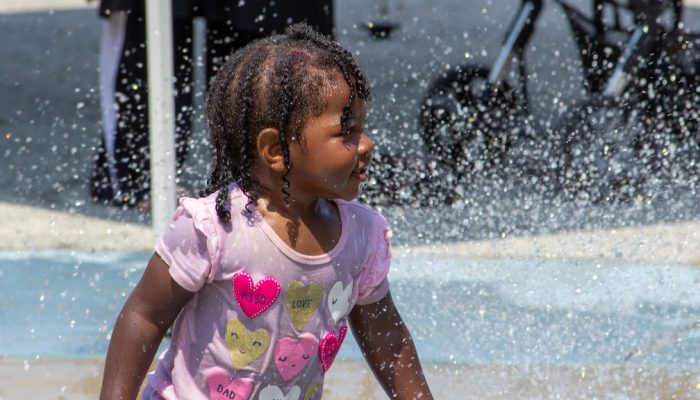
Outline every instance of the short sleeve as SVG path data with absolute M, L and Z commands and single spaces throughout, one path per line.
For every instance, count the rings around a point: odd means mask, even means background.
M 360 274 L 359 279 L 357 304 L 362 305 L 371 304 L 383 298 L 389 292 L 389 286 L 387 278 L 391 262 L 391 250 L 390 241 L 392 233 L 384 219 L 380 217 L 382 223 L 374 236 L 376 237 L 370 245 L 374 250 L 368 259 L 369 261 Z
M 214 221 L 201 199 L 181 198 L 180 205 L 173 216 L 173 220 L 166 232 L 155 246 L 155 251 L 169 267 L 169 273 L 176 282 L 190 292 L 197 292 L 205 283 L 213 281 L 215 275 L 218 256 L 218 236 Z

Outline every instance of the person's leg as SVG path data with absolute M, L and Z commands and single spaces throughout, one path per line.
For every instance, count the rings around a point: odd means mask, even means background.
M 118 108 L 118 121 L 116 131 L 115 150 L 116 170 L 124 204 L 148 209 L 148 200 L 150 189 L 150 151 L 148 129 L 148 105 L 146 31 L 144 17 L 132 15 L 127 19 L 126 30 L 120 68 L 117 75 L 116 96 Z M 191 20 L 178 20 L 173 20 L 174 69 L 176 158 L 178 171 L 186 157 L 191 128 L 192 102 L 192 27 Z
M 145 21 L 143 16 L 131 14 L 127 18 L 123 49 L 117 76 L 115 90 L 115 96 L 117 107 L 117 118 L 115 144 L 115 162 L 118 180 L 123 204 L 133 206 L 144 199 L 148 195 L 149 183 L 148 112 L 147 107 L 148 102 L 146 58 L 146 38 Z
M 116 172 L 114 147 L 117 118 L 114 98 L 115 92 L 115 85 L 124 39 L 127 14 L 123 12 L 114 12 L 107 18 L 102 19 L 99 62 L 100 100 L 102 119 L 102 139 L 97 151 L 97 155 L 91 179 L 91 193 L 94 201 L 100 201 L 108 203 L 120 198 L 118 181 Z

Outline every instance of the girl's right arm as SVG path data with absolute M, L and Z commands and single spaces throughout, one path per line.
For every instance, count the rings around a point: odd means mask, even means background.
M 142 278 L 131 294 L 117 319 L 112 335 L 107 355 L 100 397 L 101 400 L 116 399 L 135 399 L 160 343 L 164 335 L 186 303 L 192 297 L 192 293 L 184 289 L 171 278 L 167 264 L 155 253 L 149 262 Z

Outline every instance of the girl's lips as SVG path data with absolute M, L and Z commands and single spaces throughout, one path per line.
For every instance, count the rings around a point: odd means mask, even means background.
M 356 179 L 357 179 L 362 182 L 366 181 L 368 177 L 366 168 L 359 168 L 354 170 L 353 169 L 352 176 Z

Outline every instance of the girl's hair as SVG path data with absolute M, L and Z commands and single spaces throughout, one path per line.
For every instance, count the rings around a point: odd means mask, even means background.
M 264 128 L 275 128 L 279 130 L 279 137 L 284 157 L 285 170 L 281 189 L 287 199 L 290 184 L 287 178 L 290 167 L 289 140 L 303 141 L 300 132 L 308 118 L 322 114 L 326 107 L 324 100 L 319 94 L 321 88 L 330 84 L 340 72 L 350 88 L 350 95 L 341 118 L 342 130 L 348 130 L 347 123 L 351 113 L 351 106 L 356 96 L 365 101 L 370 101 L 370 89 L 364 75 L 350 53 L 335 42 L 315 32 L 307 24 L 295 24 L 287 28 L 284 34 L 256 40 L 232 54 L 215 77 L 208 92 L 207 103 L 207 115 L 210 140 L 214 149 L 212 171 L 206 187 L 199 195 L 206 196 L 217 191 L 216 212 L 221 221 L 229 223 L 231 215 L 228 206 L 228 185 L 235 181 L 249 199 L 246 210 L 250 212 L 252 204 L 260 197 L 260 186 L 253 172 L 256 153 L 256 134 Z

